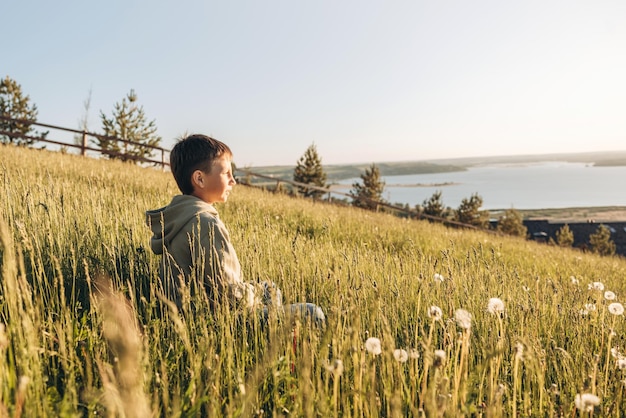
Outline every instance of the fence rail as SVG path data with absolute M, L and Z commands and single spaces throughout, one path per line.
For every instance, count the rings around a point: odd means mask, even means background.
M 150 163 L 160 165 L 162 169 L 169 165 L 165 158 L 165 154 L 170 150 L 161 147 L 144 144 L 140 144 L 136 142 L 83 130 L 80 130 L 27 120 L 11 118 L 0 115 L 0 120 L 18 123 L 28 126 L 36 126 L 53 130 L 81 135 L 81 142 L 80 144 L 52 139 L 46 137 L 27 135 L 20 133 L 0 130 L 0 135 L 4 135 L 13 138 L 24 138 L 33 141 L 47 143 L 67 147 L 79 149 L 82 156 L 86 156 L 87 151 L 91 151 L 110 156 L 120 157 L 127 159 L 144 163 Z M 139 145 L 142 147 L 152 149 L 160 154 L 161 160 L 156 160 L 152 159 L 99 148 L 92 147 L 88 145 L 88 137 L 117 142 L 130 145 Z

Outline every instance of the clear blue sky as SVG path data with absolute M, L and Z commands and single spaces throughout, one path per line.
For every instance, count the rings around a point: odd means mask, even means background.
M 438 1 L 301 0 L 231 1 L 184 0 L 176 1 L 41 1 L 22 0 L 2 2 L 0 74 L 15 79 L 38 107 L 40 122 L 76 128 L 84 112 L 82 105 L 92 90 L 89 130 L 101 131 L 99 112 L 108 113 L 133 88 L 149 119 L 155 119 L 165 147 L 172 147 L 175 138 L 185 133 L 207 133 L 231 145 L 238 167 L 295 163 L 310 144 L 315 143 L 324 164 L 418 160 L 473 156 L 626 150 L 626 0 Z

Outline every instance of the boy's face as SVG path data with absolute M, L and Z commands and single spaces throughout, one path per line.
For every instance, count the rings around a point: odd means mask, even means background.
M 229 194 L 236 182 L 233 176 L 232 171 L 231 158 L 224 156 L 215 160 L 211 166 L 210 172 L 206 173 L 200 170 L 196 170 L 192 175 L 192 182 L 194 189 L 193 195 L 210 204 L 217 202 L 225 202 Z

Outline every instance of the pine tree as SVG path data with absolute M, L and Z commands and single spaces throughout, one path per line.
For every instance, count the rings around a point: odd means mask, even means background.
M 445 208 L 444 204 L 442 200 L 442 191 L 436 191 L 428 200 L 424 200 L 423 205 L 423 213 L 430 216 L 439 217 L 443 217 L 444 215 Z
M 589 241 L 592 252 L 602 255 L 611 255 L 615 254 L 616 247 L 614 242 L 611 239 L 611 232 L 606 225 L 601 224 L 595 233 L 589 236 Z
M 471 199 L 464 198 L 455 213 L 455 220 L 459 222 L 483 228 L 487 227 L 489 220 L 489 215 L 488 211 L 481 211 L 480 208 L 483 203 L 483 198 L 476 193 L 469 198 Z
M 520 212 L 514 209 L 508 209 L 499 219 L 497 229 L 504 234 L 516 236 L 526 237 L 527 233 L 527 227 L 523 223 L 523 218 Z
M 366 169 L 364 173 L 360 175 L 362 182 L 362 184 L 358 182 L 353 183 L 353 188 L 350 194 L 353 196 L 352 205 L 354 206 L 371 210 L 376 210 L 378 206 L 378 202 L 384 201 L 382 197 L 384 191 L 385 183 L 381 178 L 379 169 L 373 162 L 370 167 Z
M 142 106 L 137 105 L 137 96 L 132 88 L 130 92 L 120 103 L 116 103 L 111 118 L 109 118 L 101 111 L 100 113 L 103 129 L 106 136 L 119 138 L 125 140 L 135 142 L 131 144 L 101 137 L 97 138 L 96 143 L 103 151 L 109 151 L 109 158 L 114 159 L 120 159 L 124 161 L 139 161 L 139 159 L 151 157 L 154 153 L 154 149 L 147 146 L 159 146 L 162 138 L 156 134 L 157 130 L 154 119 L 148 123 Z
M 323 188 L 326 187 L 326 174 L 323 169 L 321 159 L 318 154 L 315 144 L 311 144 L 307 149 L 303 155 L 298 161 L 294 170 L 293 181 Z M 298 186 L 298 192 L 303 196 L 317 198 L 325 194 L 325 192 L 308 188 L 303 186 Z
M 8 76 L 0 80 L 0 116 L 11 118 L 36 122 L 38 111 L 36 105 L 29 103 L 30 99 L 28 95 L 24 95 L 20 85 Z M 36 132 L 32 125 L 28 123 L 19 122 L 0 119 L 0 131 L 8 132 L 9 134 L 0 133 L 0 143 L 6 144 L 11 143 L 19 145 L 31 145 L 35 140 L 25 136 L 44 138 L 47 133 L 40 133 Z
M 564 224 L 556 233 L 556 242 L 558 246 L 565 247 L 569 247 L 573 246 L 574 242 L 574 235 L 570 228 L 569 228 L 568 224 Z

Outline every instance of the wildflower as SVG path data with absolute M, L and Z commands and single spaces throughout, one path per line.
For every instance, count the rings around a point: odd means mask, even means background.
M 504 303 L 501 299 L 497 298 L 490 298 L 489 300 L 487 309 L 489 313 L 494 314 L 500 314 L 505 311 L 505 307 Z
M 442 366 L 445 362 L 446 358 L 446 354 L 444 350 L 439 349 L 434 351 L 434 357 L 433 366 L 436 367 Z
M 595 304 L 591 303 L 588 303 L 584 305 L 584 309 L 590 312 L 595 311 L 597 309 Z
M 616 299 L 616 295 L 614 292 L 610 291 L 605 291 L 604 294 L 604 298 L 609 301 L 611 301 Z
M 440 321 L 442 318 L 442 311 L 440 307 L 434 305 L 429 308 L 427 313 L 430 318 L 434 321 Z
M 433 277 L 434 281 L 436 282 L 440 282 L 440 283 L 444 281 L 445 279 L 446 278 L 442 275 L 438 273 L 435 273 Z
M 407 351 L 403 349 L 395 349 L 393 353 L 394 357 L 398 362 L 403 363 L 407 361 L 409 357 Z
M 381 343 L 380 339 L 379 339 L 375 337 L 371 337 L 366 340 L 365 345 L 366 350 L 374 355 L 378 355 L 382 353 Z
M 570 278 L 572 284 L 575 285 L 579 285 L 579 281 L 576 277 L 572 276 Z
M 471 326 L 471 314 L 467 311 L 463 309 L 457 309 L 455 312 L 455 319 L 458 326 L 464 329 L 469 329 Z
M 613 303 L 612 303 L 608 306 L 608 310 L 611 314 L 616 315 L 623 315 L 624 313 L 624 307 L 621 303 L 615 302 Z
M 601 282 L 597 281 L 589 284 L 588 287 L 589 290 L 594 290 L 603 291 L 604 289 L 604 284 Z
M 326 364 L 325 366 L 326 370 L 330 372 L 334 375 L 336 376 L 340 376 L 343 372 L 344 368 L 342 360 L 338 359 L 336 359 L 330 364 Z
M 588 393 L 582 394 L 577 394 L 575 398 L 575 405 L 577 409 L 587 412 L 593 412 L 594 407 L 600 404 L 600 399 L 598 396 Z
M 409 358 L 414 359 L 418 359 L 420 356 L 419 352 L 417 349 L 411 348 L 408 352 Z
M 611 348 L 610 352 L 612 356 L 612 357 L 616 358 L 620 358 L 621 357 L 621 353 L 617 347 L 612 347 L 614 348 Z

